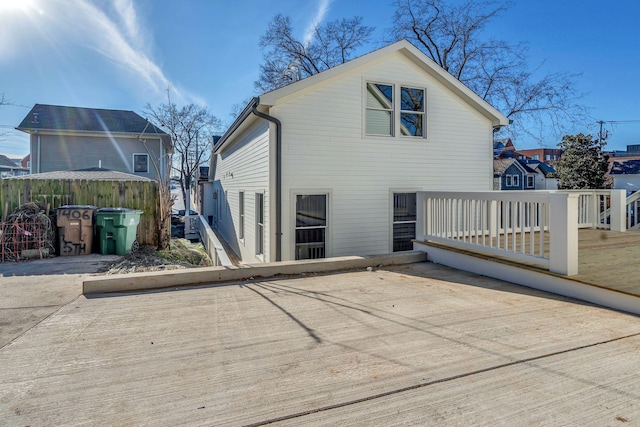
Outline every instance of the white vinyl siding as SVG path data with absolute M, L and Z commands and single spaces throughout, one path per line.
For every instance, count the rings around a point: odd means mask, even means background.
M 234 251 L 246 263 L 255 262 L 270 261 L 269 214 L 270 199 L 269 182 L 269 132 L 268 123 L 263 120 L 259 120 L 236 137 L 215 160 L 214 190 L 219 192 L 221 199 L 226 191 L 227 199 L 223 210 L 219 202 L 220 214 L 225 220 L 218 223 L 218 230 Z M 256 218 L 255 193 L 263 193 L 264 207 L 264 251 L 263 256 L 256 256 L 256 231 L 255 226 Z M 240 197 L 241 191 L 244 195 L 244 229 L 241 238 L 240 203 Z M 214 209 L 217 202 L 214 200 L 208 203 L 214 203 Z
M 366 255 L 388 253 L 392 249 L 393 229 L 393 210 L 389 201 L 394 189 L 461 191 L 491 191 L 493 187 L 493 134 L 491 121 L 400 52 L 396 52 L 277 99 L 266 112 L 282 121 L 282 260 L 294 260 L 296 255 L 296 196 L 300 194 L 330 194 L 326 234 L 326 256 Z M 424 130 L 429 143 L 418 143 L 414 137 L 404 137 L 396 131 L 394 136 L 367 135 L 365 124 L 367 112 L 366 82 L 381 82 L 399 88 L 423 88 L 428 116 Z M 217 159 L 216 181 L 235 193 L 243 188 L 247 195 L 258 192 L 258 184 L 275 192 L 274 174 L 267 174 L 267 158 L 274 164 L 275 158 L 267 147 L 267 121 L 260 119 L 264 136 L 254 127 L 233 138 L 233 142 Z M 243 262 L 255 261 L 253 227 L 247 225 L 246 246 L 242 253 Z M 253 224 L 253 198 L 246 196 L 246 224 Z M 271 192 L 265 190 L 265 214 L 270 214 Z M 265 238 L 270 239 L 269 226 L 275 224 L 275 218 L 266 218 Z M 236 231 L 228 229 L 225 234 L 238 247 Z M 265 241 L 265 261 L 273 261 L 268 253 L 272 245 Z M 259 176 L 260 180 L 248 186 L 247 175 Z M 231 200 L 232 218 L 238 218 L 233 210 L 237 203 Z M 398 118 L 400 110 L 395 107 L 394 114 Z
M 268 112 L 283 122 L 282 170 L 283 220 L 283 260 L 294 259 L 295 253 L 293 233 L 295 221 L 293 217 L 295 201 L 291 189 L 303 188 L 310 194 L 312 189 L 332 188 L 329 238 L 331 242 L 331 256 L 379 254 L 389 252 L 392 233 L 392 213 L 389 206 L 390 188 L 408 188 L 429 190 L 492 191 L 492 158 L 493 134 L 490 122 L 400 54 L 394 55 L 284 99 Z M 415 138 L 368 136 L 363 132 L 366 113 L 366 82 L 386 82 L 407 87 L 425 88 L 428 93 L 428 128 L 429 143 L 417 144 Z

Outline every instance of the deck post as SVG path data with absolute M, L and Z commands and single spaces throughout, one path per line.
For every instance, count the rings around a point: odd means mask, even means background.
M 416 226 L 416 234 L 415 239 L 421 242 L 426 241 L 425 237 L 427 230 L 427 223 L 428 223 L 426 207 L 426 196 L 424 192 L 417 192 L 416 209 L 416 219 L 417 217 Z
M 550 234 L 550 271 L 559 274 L 570 276 L 578 274 L 578 204 L 579 194 L 571 193 L 549 193 L 550 203 L 549 234 Z
M 611 190 L 610 203 L 610 230 L 615 231 L 622 232 L 626 231 L 626 190 Z

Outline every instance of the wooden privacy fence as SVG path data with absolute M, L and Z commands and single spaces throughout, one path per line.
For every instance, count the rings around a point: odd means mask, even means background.
M 4 216 L 6 208 L 8 213 L 12 212 L 15 208 L 28 202 L 32 202 L 48 206 L 52 211 L 63 205 L 92 205 L 99 208 L 108 207 L 116 207 L 129 208 L 143 211 L 138 228 L 139 240 L 140 245 L 158 245 L 158 240 L 159 202 L 158 184 L 154 181 L 130 181 L 75 179 L 29 179 L 23 177 L 19 179 L 0 179 L 0 206 Z M 166 218 L 166 226 L 169 227 L 170 218 Z

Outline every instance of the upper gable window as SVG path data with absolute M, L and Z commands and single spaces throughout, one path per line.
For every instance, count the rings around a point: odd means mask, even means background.
M 426 137 L 425 127 L 426 123 L 425 112 L 425 89 L 379 83 L 366 82 L 366 91 L 365 134 L 369 135 L 390 136 L 396 136 L 398 128 L 400 136 L 421 137 Z
M 368 134 L 373 135 L 392 136 L 393 132 L 394 104 L 393 96 L 394 88 L 392 85 L 372 83 L 367 83 L 366 132 Z
M 400 123 L 401 134 L 405 136 L 413 136 L 420 137 L 424 136 L 424 116 L 425 114 L 424 89 L 411 88 L 407 87 L 401 87 L 401 94 L 400 103 L 401 107 L 400 116 Z

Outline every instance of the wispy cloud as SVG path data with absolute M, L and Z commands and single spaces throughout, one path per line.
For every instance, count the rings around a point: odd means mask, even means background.
M 71 2 L 74 6 L 78 21 L 83 23 L 74 28 L 82 34 L 76 34 L 79 40 L 84 40 L 84 44 L 100 53 L 121 66 L 126 70 L 133 73 L 143 80 L 154 91 L 163 91 L 172 84 L 160 68 L 143 48 L 145 44 L 140 30 L 142 26 L 138 20 L 134 5 L 131 0 L 117 0 L 114 4 L 115 13 L 109 15 L 106 11 L 99 8 L 89 0 L 76 0 Z
M 303 39 L 305 46 L 308 45 L 312 38 L 316 27 L 323 21 L 325 16 L 328 11 L 331 4 L 333 0 L 320 0 L 316 13 L 313 19 L 308 26 L 305 31 L 304 39 Z
M 78 57 L 74 55 L 72 44 L 76 44 L 97 52 L 119 69 L 118 74 L 138 81 L 136 90 L 143 88 L 150 98 L 158 100 L 164 99 L 168 87 L 172 87 L 172 100 L 178 103 L 194 102 L 204 104 L 200 97 L 187 93 L 170 81 L 152 55 L 153 39 L 151 31 L 146 27 L 137 10 L 135 0 L 118 0 L 106 1 L 84 0 L 31 0 L 30 7 L 20 16 L 16 15 L 12 22 L 12 29 L 9 33 L 15 36 L 11 44 L 39 48 L 38 43 L 43 42 L 58 55 L 60 64 L 67 62 L 72 66 Z M 6 38 L 0 30 L 0 59 L 9 57 L 13 52 L 2 47 Z

